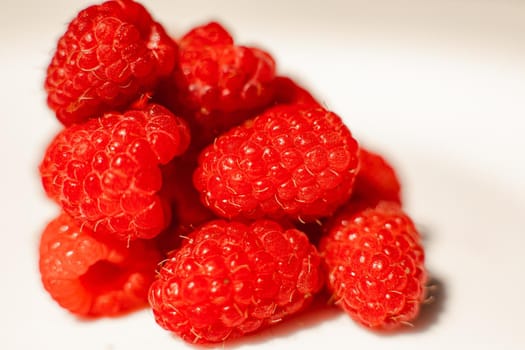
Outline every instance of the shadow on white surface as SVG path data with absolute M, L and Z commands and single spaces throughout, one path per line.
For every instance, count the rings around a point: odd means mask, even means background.
M 280 323 L 266 329 L 260 332 L 227 342 L 225 345 L 229 348 L 241 348 L 244 346 L 269 343 L 276 339 L 291 338 L 296 338 L 297 344 L 300 344 L 299 332 L 313 332 L 324 324 L 336 321 L 345 323 L 349 328 L 353 328 L 354 331 L 365 332 L 374 336 L 383 337 L 394 337 L 411 333 L 419 333 L 428 331 L 430 328 L 438 326 L 440 314 L 445 311 L 446 299 L 446 286 L 442 279 L 434 275 L 428 282 L 427 301 L 422 305 L 419 315 L 412 325 L 404 325 L 391 331 L 374 331 L 362 326 L 355 322 L 342 310 L 335 306 L 328 305 L 326 296 L 322 295 L 317 298 L 309 308 L 298 314 Z

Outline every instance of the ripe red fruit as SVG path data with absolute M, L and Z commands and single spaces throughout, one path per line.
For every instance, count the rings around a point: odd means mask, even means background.
M 162 175 L 159 166 L 166 163 L 186 150 L 189 143 L 189 131 L 186 123 L 161 106 L 150 104 L 140 109 L 128 111 L 124 113 L 107 113 L 100 117 L 62 130 L 52 141 L 48 147 L 40 167 L 43 186 L 47 194 L 62 206 L 64 210 L 80 224 L 85 225 L 96 233 L 127 240 L 153 237 L 166 227 L 170 220 L 169 206 L 158 194 L 162 184 Z
M 300 105 L 283 105 L 269 109 L 249 122 L 234 128 L 218 137 L 213 144 L 203 150 L 194 177 L 194 184 L 201 194 L 201 200 L 218 215 L 227 218 L 243 217 L 248 218 L 270 217 L 275 218 L 287 217 L 304 221 L 313 221 L 330 215 L 349 198 L 358 166 L 358 144 L 339 116 L 318 106 Z
M 307 89 L 300 85 L 295 81 L 289 77 L 281 76 L 276 77 L 274 82 L 275 90 L 274 102 L 276 105 L 283 104 L 307 104 L 320 106 L 320 104 Z
M 359 157 L 360 163 L 360 167 L 356 177 L 352 198 L 358 201 L 367 201 L 371 203 L 383 200 L 396 202 L 401 205 L 401 185 L 396 172 L 392 165 L 381 155 L 361 147 Z
M 382 328 L 392 328 L 404 323 L 409 323 L 415 319 L 425 295 L 424 290 L 427 276 L 424 265 L 424 254 L 419 235 L 412 221 L 400 208 L 398 204 L 390 202 L 381 202 L 374 207 L 359 205 L 349 205 L 342 209 L 337 216 L 328 221 L 326 234 L 321 240 L 319 249 L 327 271 L 327 285 L 336 303 L 354 319 L 365 326 L 377 329 Z
M 197 343 L 220 342 L 254 332 L 263 327 L 279 322 L 284 318 L 305 308 L 322 286 L 322 277 L 319 257 L 315 248 L 301 231 L 284 228 L 274 221 L 262 220 L 247 224 L 217 220 L 203 225 L 189 235 L 184 245 L 163 263 L 156 280 L 151 286 L 149 298 L 156 320 L 162 327 L 175 333 L 188 342 Z
M 83 10 L 72 20 L 63 36 L 59 39 L 55 53 L 47 69 L 45 88 L 48 94 L 47 101 L 50 108 L 55 111 L 58 119 L 66 126 L 84 121 L 88 118 L 97 117 L 105 112 L 124 108 L 143 93 L 152 90 L 161 78 L 170 74 L 173 70 L 177 56 L 177 46 L 159 23 L 155 22 L 143 6 L 131 0 L 117 0 L 91 6 Z
M 197 113 L 196 117 L 201 124 L 219 122 L 206 117 L 214 112 L 222 112 L 245 111 L 262 107 L 268 104 L 273 96 L 273 88 L 272 83 L 275 76 L 275 62 L 269 54 L 260 49 L 241 46 L 227 45 L 215 45 L 211 46 L 190 46 L 180 51 L 180 69 L 175 77 L 181 105 L 185 108 Z
M 43 286 L 53 299 L 62 307 L 77 315 L 94 317 L 107 316 L 113 316 L 147 306 L 148 289 L 154 278 L 156 265 L 160 260 L 160 255 L 153 245 L 141 240 L 134 241 L 129 246 L 124 242 L 95 238 L 89 230 L 80 227 L 71 217 L 63 213 L 48 224 L 41 237 L 39 248 L 39 267 Z
M 162 104 L 167 106 L 176 113 L 185 116 L 192 126 L 194 141 L 203 146 L 211 142 L 214 137 L 258 113 L 271 104 L 274 96 L 274 82 L 276 71 L 275 62 L 270 54 L 258 48 L 235 45 L 230 34 L 216 21 L 197 27 L 188 32 L 180 41 L 179 64 L 170 78 L 163 80 L 156 91 L 155 98 Z

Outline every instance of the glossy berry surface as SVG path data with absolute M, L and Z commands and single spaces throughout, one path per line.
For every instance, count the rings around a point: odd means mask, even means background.
M 182 49 L 189 47 L 200 47 L 218 45 L 230 45 L 234 44 L 234 40 L 231 34 L 218 22 L 213 21 L 193 28 L 180 39 L 179 44 Z
M 151 286 L 149 298 L 157 323 L 191 343 L 208 343 L 221 342 L 261 329 L 303 309 L 309 304 L 313 296 L 322 286 L 322 275 L 320 269 L 320 259 L 315 248 L 301 231 L 284 228 L 274 221 L 262 220 L 247 224 L 233 221 L 215 220 L 203 225 L 189 235 L 184 245 L 176 251 L 162 264 L 156 280 Z
M 388 162 L 386 158 L 380 154 L 361 147 L 359 156 L 360 162 L 360 168 L 357 174 L 352 197 L 357 201 L 377 202 L 382 200 L 395 202 L 400 204 L 402 203 L 401 188 L 401 184 L 397 173 L 392 164 Z
M 350 205 L 342 209 L 337 216 L 328 221 L 326 234 L 321 240 L 319 249 L 327 272 L 327 285 L 337 305 L 344 309 L 351 317 L 364 326 L 376 329 L 386 329 L 412 322 L 416 317 L 424 297 L 424 288 L 426 281 L 426 274 L 424 264 L 424 254 L 419 235 L 412 221 L 394 202 L 380 202 L 374 207 Z
M 181 154 L 187 149 L 189 142 L 189 131 L 186 123 L 161 106 L 150 104 L 142 108 L 121 113 L 107 113 L 101 117 L 63 129 L 52 141 L 47 149 L 40 167 L 43 186 L 47 194 L 62 206 L 65 211 L 81 224 L 86 226 L 98 234 L 106 235 L 125 240 L 153 237 L 166 227 L 170 220 L 169 206 L 158 193 L 162 185 L 162 174 L 159 166 L 168 162 L 174 157 Z
M 250 218 L 270 217 L 275 218 L 287 217 L 304 221 L 314 221 L 321 217 L 329 216 L 348 199 L 351 193 L 358 166 L 358 144 L 339 116 L 318 106 L 289 105 L 271 108 L 247 123 L 234 128 L 218 137 L 213 144 L 203 150 L 194 177 L 194 184 L 201 194 L 201 200 L 218 215 L 227 218 L 239 217 Z
M 272 83 L 275 76 L 275 62 L 269 54 L 259 49 L 232 45 L 214 45 L 212 46 L 189 46 L 180 51 L 180 75 L 176 76 L 176 81 L 183 106 L 196 112 L 203 118 L 215 111 L 228 112 L 239 110 L 247 110 L 267 105 L 273 96 Z
M 173 70 L 177 56 L 177 45 L 166 33 L 162 26 L 156 22 L 142 5 L 130 0 L 117 0 L 91 6 L 81 11 L 70 23 L 66 31 L 58 41 L 56 50 L 47 69 L 45 84 L 48 105 L 56 114 L 59 120 L 65 125 L 82 122 L 88 118 L 100 116 L 104 112 L 124 108 L 143 93 L 150 91 L 158 82 L 160 78 L 169 75 Z
M 155 276 L 155 268 L 161 256 L 153 245 L 141 240 L 134 241 L 129 246 L 124 242 L 95 238 L 89 230 L 82 228 L 70 217 L 63 213 L 48 224 L 42 234 L 39 245 L 39 268 L 43 285 L 52 298 L 62 307 L 76 315 L 95 317 L 117 315 L 147 306 L 148 289 Z

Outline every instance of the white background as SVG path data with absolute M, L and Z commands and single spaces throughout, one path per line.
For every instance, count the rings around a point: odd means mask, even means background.
M 435 302 L 424 308 L 415 328 L 381 336 L 359 327 L 338 311 L 319 308 L 268 331 L 227 344 L 225 348 L 286 349 L 308 346 L 313 348 L 406 349 L 440 349 L 454 345 L 480 349 L 525 349 L 524 249 L 525 239 L 525 153 L 525 1 L 496 0 L 314 1 L 303 0 L 280 2 L 190 0 L 184 1 L 146 0 L 142 2 L 175 37 L 194 26 L 216 18 L 232 31 L 238 43 L 259 45 L 272 53 L 277 60 L 279 73 L 299 78 L 329 108 L 343 117 L 357 138 L 371 149 L 382 152 L 397 167 L 403 183 L 406 209 L 423 229 L 429 270 L 438 284 Z M 0 349 L 179 349 L 192 348 L 156 326 L 148 309 L 123 318 L 88 322 L 75 319 L 53 303 L 41 287 L 37 267 L 37 240 L 46 222 L 54 217 L 59 210 L 44 197 L 36 170 L 44 149 L 59 125 L 45 105 L 44 74 L 56 42 L 75 13 L 91 1 L 38 0 L 3 0 L 0 15 L 0 212 L 1 224 L 0 249 Z

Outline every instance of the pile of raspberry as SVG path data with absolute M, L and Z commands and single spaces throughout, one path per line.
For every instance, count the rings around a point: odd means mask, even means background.
M 121 315 L 149 306 L 158 325 L 192 343 L 217 343 L 262 330 L 306 310 L 315 298 L 326 301 L 327 307 L 339 307 L 360 325 L 374 330 L 389 329 L 413 323 L 425 298 L 426 275 L 421 237 L 402 205 L 400 183 L 392 164 L 358 142 L 340 116 L 324 107 L 308 90 L 289 77 L 278 73 L 275 60 L 264 49 L 240 45 L 217 21 L 197 26 L 177 38 L 171 37 L 141 4 L 130 0 L 116 0 L 94 5 L 79 12 L 60 39 L 47 69 L 45 84 L 47 103 L 63 127 L 49 143 L 39 167 L 43 187 L 48 197 L 60 206 L 59 215 L 46 226 L 40 239 L 39 266 L 44 288 L 59 305 L 75 315 L 94 318 Z

